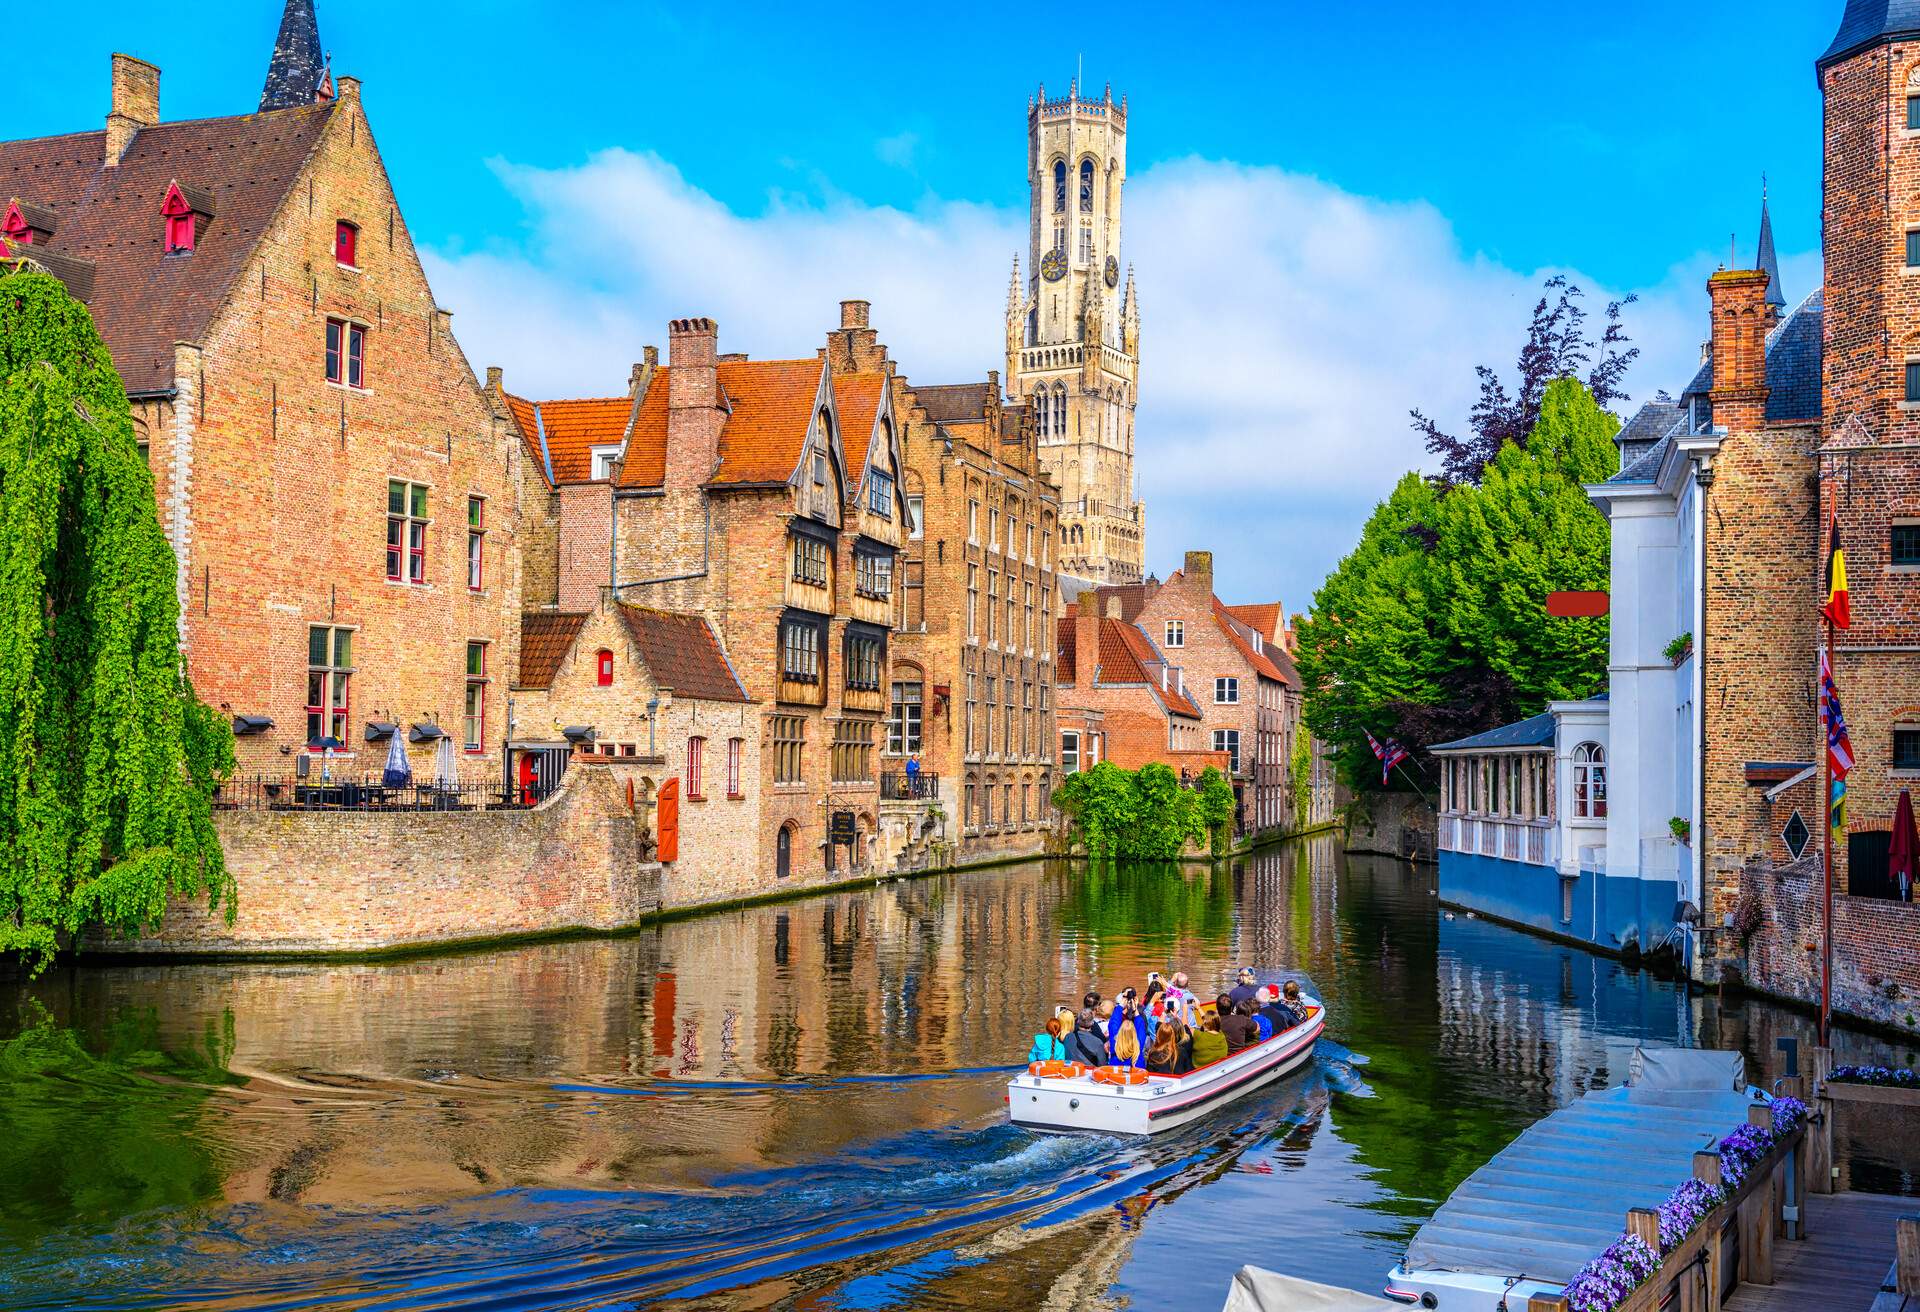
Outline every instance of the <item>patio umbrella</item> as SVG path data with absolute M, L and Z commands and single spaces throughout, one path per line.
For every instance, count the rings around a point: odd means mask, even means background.
M 436 747 L 435 782 L 437 786 L 450 788 L 458 785 L 458 774 L 454 744 L 450 736 L 443 735 L 438 740 Z
M 1889 852 L 1889 878 L 1898 885 L 1903 900 L 1913 901 L 1913 884 L 1920 875 L 1920 832 L 1916 832 L 1916 823 L 1910 792 L 1903 788 L 1898 797 Z
M 318 750 L 321 754 L 323 764 L 322 781 L 330 781 L 330 759 L 333 752 L 344 748 L 344 743 L 336 737 L 326 736 L 310 740 L 307 747 L 311 750 Z
M 392 789 L 406 788 L 412 781 L 410 762 L 401 734 L 396 731 L 389 738 L 389 745 L 382 778 L 383 786 Z

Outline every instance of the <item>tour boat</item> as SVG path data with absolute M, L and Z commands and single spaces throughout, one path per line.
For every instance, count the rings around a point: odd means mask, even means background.
M 1075 1063 L 1039 1062 L 1013 1078 L 1008 1087 L 1008 1107 L 1012 1121 L 1032 1129 L 1101 1131 L 1111 1133 L 1152 1134 L 1177 1128 L 1303 1067 L 1310 1059 L 1325 1022 L 1324 1007 L 1315 999 L 1303 998 L 1308 1016 L 1302 1023 L 1230 1056 L 1180 1076 L 1157 1075 L 1140 1069 L 1108 1066 L 1092 1068 Z

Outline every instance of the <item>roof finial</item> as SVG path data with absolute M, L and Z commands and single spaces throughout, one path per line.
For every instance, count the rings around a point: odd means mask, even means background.
M 1766 295 L 1766 303 L 1776 309 L 1783 308 L 1786 304 L 1780 276 L 1767 198 L 1767 178 L 1763 171 L 1762 180 L 1762 209 L 1755 267 L 1768 275 L 1769 283 Z

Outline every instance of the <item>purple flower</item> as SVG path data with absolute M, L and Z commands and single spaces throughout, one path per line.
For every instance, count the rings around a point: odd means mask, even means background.
M 1695 1230 L 1706 1216 L 1727 1201 L 1728 1195 L 1725 1189 L 1691 1178 L 1678 1187 L 1658 1209 L 1660 1250 L 1662 1256 L 1670 1254 Z
M 1782 1096 L 1775 1099 L 1772 1104 L 1775 1132 L 1780 1135 L 1788 1134 L 1806 1122 L 1810 1110 L 1804 1102 L 1789 1096 Z
M 1772 1149 L 1777 1137 L 1770 1128 L 1748 1124 L 1739 1126 L 1721 1140 L 1720 1149 L 1723 1182 L 1729 1191 L 1738 1189 L 1751 1169 Z
M 1920 1087 L 1920 1076 L 1914 1070 L 1873 1065 L 1842 1065 L 1834 1068 L 1827 1077 L 1830 1082 L 1870 1084 L 1909 1088 Z
M 1587 1263 L 1564 1289 L 1572 1312 L 1613 1312 L 1632 1292 L 1658 1269 L 1660 1259 L 1646 1243 L 1635 1236 L 1623 1234 L 1598 1257 Z

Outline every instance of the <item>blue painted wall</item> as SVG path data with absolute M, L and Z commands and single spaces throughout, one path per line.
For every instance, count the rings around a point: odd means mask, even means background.
M 1583 871 L 1575 883 L 1571 921 L 1562 920 L 1562 880 L 1557 869 L 1492 857 L 1443 851 L 1439 855 L 1439 894 L 1442 900 L 1509 921 L 1617 950 L 1631 938 L 1645 946 L 1664 936 L 1672 928 L 1672 911 L 1678 896 L 1676 880 L 1609 877 Z

